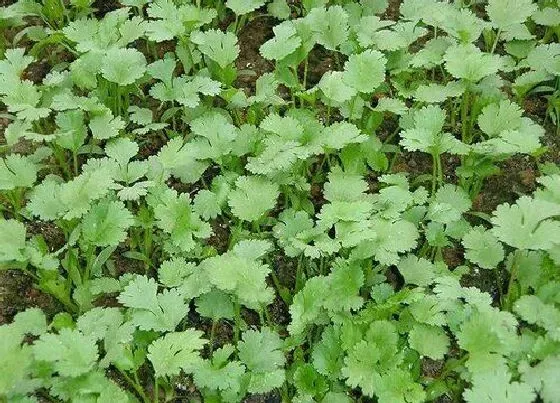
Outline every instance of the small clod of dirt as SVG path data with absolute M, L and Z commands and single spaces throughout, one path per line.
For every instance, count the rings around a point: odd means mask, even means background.
M 440 376 L 442 372 L 444 365 L 444 360 L 433 360 L 429 358 L 423 358 L 421 362 L 422 370 L 422 376 L 430 378 L 436 378 Z

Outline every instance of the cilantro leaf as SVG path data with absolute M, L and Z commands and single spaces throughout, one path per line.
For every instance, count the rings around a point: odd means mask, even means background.
M 506 203 L 498 206 L 492 218 L 492 224 L 495 226 L 490 230 L 499 240 L 519 249 L 547 250 L 554 246 L 560 238 L 560 222 L 551 218 L 560 215 L 560 206 L 543 200 L 533 199 L 523 195 L 516 203 L 511 205 Z
M 378 86 L 384 82 L 385 78 L 385 66 L 387 61 L 385 57 L 381 52 L 373 50 L 368 50 L 358 54 L 352 54 L 344 65 L 344 71 L 343 80 L 350 86 L 360 92 L 367 93 L 373 92 Z
M 250 379 L 248 389 L 250 393 L 265 393 L 282 385 L 285 379 L 285 373 L 282 368 L 285 362 L 285 358 L 282 349 L 282 342 L 277 333 L 267 328 L 263 328 L 259 331 L 249 330 L 243 333 L 242 340 L 237 345 L 239 358 L 247 367 L 250 372 Z
M 147 359 L 151 362 L 157 377 L 171 376 L 180 374 L 182 369 L 186 373 L 192 373 L 200 364 L 202 360 L 199 352 L 206 343 L 206 340 L 201 338 L 203 332 L 192 329 L 188 329 L 182 332 L 169 333 L 151 343 L 148 347 Z
M 263 44 L 261 46 L 259 51 L 264 58 L 270 60 L 281 60 L 294 52 L 301 44 L 301 38 L 298 37 L 296 29 L 292 22 L 287 21 L 273 27 L 274 37 Z
M 239 54 L 240 49 L 237 43 L 237 36 L 231 32 L 224 32 L 217 30 L 210 30 L 203 32 L 196 32 L 191 35 L 191 40 L 198 45 L 199 50 L 206 56 L 217 63 L 221 68 L 225 68 L 236 60 Z
M 18 188 L 32 187 L 37 178 L 38 168 L 29 157 L 24 156 L 17 154 L 11 154 L 0 160 L 0 190 L 12 190 Z
M 161 293 L 157 293 L 157 285 L 154 280 L 145 276 L 136 276 L 131 282 L 124 287 L 123 291 L 119 294 L 118 301 L 125 306 L 134 309 L 132 313 L 132 319 L 133 323 L 143 330 L 169 331 L 173 331 L 188 312 L 188 306 L 184 301 L 184 297 L 175 289 L 165 290 Z
M 144 75 L 146 68 L 146 59 L 142 53 L 134 49 L 122 49 L 115 48 L 108 50 L 103 59 L 101 69 L 102 76 L 109 81 L 125 86 L 133 83 Z
M 157 201 L 154 207 L 154 214 L 157 226 L 169 235 L 172 244 L 184 252 L 190 252 L 196 245 L 195 238 L 201 239 L 209 237 L 212 231 L 210 225 L 206 222 L 202 221 L 198 215 L 192 210 L 192 206 L 188 194 L 183 194 L 177 195 L 177 192 L 171 189 L 166 189 L 165 193 L 161 195 L 161 199 Z
M 444 330 L 438 327 L 421 324 L 415 326 L 410 332 L 408 337 L 409 345 L 414 349 L 422 356 L 427 356 L 434 360 L 443 359 L 449 347 L 450 341 Z
M 82 232 L 85 241 L 98 247 L 115 246 L 126 239 L 127 234 L 127 230 L 133 223 L 133 215 L 127 210 L 122 202 L 111 201 L 102 201 L 93 207 L 83 219 Z
M 498 55 L 489 54 L 481 52 L 477 47 L 472 44 L 464 44 L 449 47 L 444 56 L 446 70 L 455 78 L 464 79 L 471 82 L 478 82 L 484 78 L 498 72 L 502 67 L 502 61 Z
M 279 193 L 278 186 L 272 183 L 259 176 L 240 176 L 235 183 L 236 188 L 229 193 L 228 202 L 233 214 L 241 220 L 250 221 L 257 221 L 268 211 L 274 208 Z
M 264 0 L 226 0 L 226 6 L 232 10 L 238 16 L 242 15 L 247 14 L 263 6 L 267 2 Z
M 475 227 L 468 232 L 463 238 L 462 243 L 465 249 L 465 257 L 472 262 L 485 269 L 491 269 L 496 267 L 504 258 L 504 249 L 500 242 L 496 239 L 493 234 L 482 227 Z
M 98 351 L 94 337 L 84 335 L 80 331 L 63 328 L 59 334 L 45 333 L 34 344 L 32 348 L 35 358 L 40 361 L 52 362 L 54 370 L 62 376 L 75 377 L 86 373 L 92 369 L 98 358 Z

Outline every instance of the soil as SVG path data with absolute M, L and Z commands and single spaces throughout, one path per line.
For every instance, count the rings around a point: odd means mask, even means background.
M 272 28 L 276 23 L 274 19 L 269 17 L 260 17 L 260 16 L 248 22 L 241 30 L 238 35 L 239 40 L 240 52 L 236 62 L 236 67 L 238 71 L 238 77 L 235 85 L 239 88 L 243 88 L 248 95 L 254 94 L 256 79 L 265 73 L 273 70 L 274 66 L 272 63 L 262 57 L 259 51 L 260 46 L 269 39 L 273 37 L 273 33 Z
M 487 179 L 481 192 L 474 202 L 474 209 L 490 214 L 500 203 L 515 201 L 520 195 L 532 192 L 535 188 L 538 175 L 538 163 L 548 161 L 560 164 L 560 138 L 556 133 L 556 127 L 545 117 L 546 100 L 536 97 L 529 97 L 524 104 L 525 114 L 546 128 L 543 141 L 548 150 L 539 158 L 521 156 L 512 158 L 500 164 L 501 174 Z M 272 27 L 278 22 L 269 16 L 258 16 L 246 24 L 238 34 L 240 51 L 236 64 L 239 74 L 235 85 L 250 95 L 254 93 L 257 77 L 274 70 L 274 64 L 261 57 L 259 47 L 273 36 Z M 18 270 L 0 271 L 0 325 L 11 322 L 16 314 L 30 307 L 40 307 L 49 317 L 62 310 L 56 300 L 34 287 L 31 277 Z M 397 154 L 393 166 L 393 172 L 407 172 L 412 183 L 426 174 L 431 175 L 432 164 L 431 157 L 423 153 Z M 326 71 L 340 68 L 330 51 L 318 46 L 309 55 L 307 80 L 308 88 L 316 84 Z M 476 287 L 491 294 L 495 301 L 499 299 L 500 285 L 495 272 L 480 269 L 463 276 L 462 285 Z M 42 235 L 51 251 L 57 250 L 64 245 L 64 234 L 54 223 L 35 221 L 27 224 L 29 235 Z M 283 286 L 293 289 L 295 284 L 296 261 L 278 253 L 272 259 L 271 266 Z M 228 223 L 216 220 L 212 223 L 213 235 L 207 242 L 221 254 L 228 249 L 230 234 Z M 133 273 L 144 273 L 143 262 L 125 258 L 120 249 L 114 255 L 116 274 Z M 290 317 L 287 305 L 277 296 L 273 304 L 268 307 L 268 314 L 274 324 L 284 327 L 289 323 Z M 48 60 L 39 60 L 27 68 L 23 77 L 38 84 L 52 67 Z M 185 378 L 176 384 L 179 401 L 202 401 L 190 378 Z M 145 142 L 141 144 L 139 154 L 142 159 L 157 154 L 167 139 L 153 135 L 145 138 Z M 217 325 L 213 348 L 217 348 L 233 340 L 233 327 L 226 321 L 220 321 Z M 459 244 L 443 249 L 443 257 L 447 265 L 452 269 L 464 263 L 463 250 Z M 442 362 L 422 359 L 422 372 L 425 377 L 436 378 L 442 372 Z M 455 169 L 459 162 L 456 157 L 445 155 L 443 159 L 445 180 L 449 182 L 456 181 Z M 210 335 L 211 321 L 200 317 L 191 306 L 188 323 Z M 114 0 L 96 0 L 93 5 L 99 18 L 120 6 L 119 2 Z M 249 403 L 275 403 L 281 401 L 279 393 L 273 392 L 266 395 L 251 396 L 243 401 Z M 392 118 L 384 121 L 377 134 L 384 140 L 396 129 L 398 121 Z M 383 18 L 398 20 L 401 0 L 391 0 Z M 317 210 L 325 202 L 320 184 L 312 184 L 311 195 Z M 386 272 L 387 280 L 396 287 L 402 286 L 402 279 L 396 269 L 390 267 Z M 169 184 L 178 191 L 192 193 L 201 188 L 202 184 L 186 185 L 173 181 Z M 243 309 L 242 316 L 249 326 L 259 323 L 257 312 Z M 166 51 L 173 51 L 173 42 L 160 44 L 156 50 L 160 58 Z M 0 141 L 8 123 L 8 119 L 0 118 Z M 210 183 L 216 172 L 209 169 L 205 175 L 205 183 Z M 102 301 L 105 306 L 114 306 L 118 303 L 110 296 Z M 15 0 L 0 0 L 0 7 L 12 4 Z M 440 397 L 439 402 L 452 401 Z M 303 78 L 303 68 L 298 72 Z
M 0 271 L 0 325 L 11 323 L 16 314 L 30 307 L 37 307 L 43 310 L 49 318 L 62 309 L 52 297 L 42 292 L 34 287 L 32 278 L 24 273 L 16 270 L 10 270 L 8 271 Z

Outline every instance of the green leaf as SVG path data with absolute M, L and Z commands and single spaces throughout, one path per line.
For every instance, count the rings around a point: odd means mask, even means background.
M 459 96 L 463 93 L 464 89 L 460 82 L 451 81 L 445 85 L 441 85 L 433 83 L 426 85 L 421 85 L 415 90 L 414 95 L 415 100 L 427 103 L 440 103 L 449 98 L 454 98 Z
M 357 90 L 345 83 L 344 78 L 344 73 L 336 71 L 327 71 L 321 78 L 317 86 L 328 100 L 341 103 L 349 100 L 357 94 Z
M 17 154 L 11 154 L 1 160 L 0 161 L 0 190 L 12 190 L 18 188 L 32 187 L 37 178 L 38 168 L 29 157 L 24 156 Z
M 493 234 L 482 227 L 475 227 L 465 234 L 463 238 L 462 243 L 465 249 L 465 257 L 472 262 L 485 269 L 493 269 L 504 259 L 504 250 L 502 244 L 496 239 Z
M 159 282 L 167 287 L 175 287 L 188 299 L 194 298 L 211 290 L 211 285 L 205 271 L 196 266 L 197 265 L 179 258 L 175 258 L 163 262 L 158 270 L 158 276 Z
M 330 149 L 341 149 L 350 144 L 363 143 L 369 138 L 362 133 L 355 125 L 347 122 L 338 122 L 326 127 L 323 131 L 323 142 L 324 146 Z
M 531 14 L 531 19 L 537 23 L 537 24 L 547 26 L 551 26 L 551 27 L 560 25 L 560 9 L 553 7 L 544 7 L 544 8 L 534 11 L 532 15 Z
M 408 339 L 410 347 L 417 351 L 422 356 L 426 356 L 432 359 L 437 360 L 443 359 L 448 350 L 450 342 L 449 339 L 444 330 L 438 327 L 421 324 L 417 324 L 409 333 Z
M 146 59 L 142 53 L 134 49 L 123 49 L 113 48 L 108 50 L 103 59 L 101 69 L 102 76 L 107 80 L 118 84 L 124 86 L 132 84 L 143 76 L 146 70 Z
M 85 241 L 98 247 L 115 246 L 126 239 L 128 229 L 134 222 L 132 214 L 125 208 L 124 203 L 115 201 L 102 201 L 93 207 L 84 218 L 82 224 L 82 233 Z
M 178 375 L 183 371 L 187 374 L 192 373 L 201 363 L 200 351 L 206 343 L 206 340 L 201 338 L 203 332 L 192 329 L 188 329 L 182 332 L 169 333 L 162 337 L 156 340 L 148 346 L 148 351 L 147 358 L 151 362 L 157 377 L 171 376 Z
M 291 21 L 287 21 L 273 27 L 274 37 L 261 45 L 259 52 L 265 59 L 278 61 L 283 59 L 295 51 L 301 44 L 301 38 L 298 37 L 296 29 L 294 25 Z
M 345 62 L 343 78 L 344 82 L 358 91 L 364 93 L 371 93 L 380 85 L 385 81 L 385 66 L 387 62 L 386 58 L 381 52 L 373 50 L 367 50 L 361 53 L 350 55 L 349 59 Z
M 431 105 L 416 111 L 413 116 L 414 120 L 414 127 L 405 130 L 400 134 L 402 138 L 400 143 L 407 151 L 421 151 L 432 154 L 439 155 L 446 153 L 458 154 L 460 155 L 468 153 L 469 147 L 449 133 L 442 133 L 443 127 L 445 120 L 445 114 L 444 110 L 437 106 Z
M 76 377 L 86 373 L 92 369 L 98 358 L 98 350 L 94 337 L 84 335 L 79 331 L 66 328 L 60 330 L 60 334 L 43 334 L 38 341 L 35 342 L 32 348 L 35 358 L 40 361 L 52 362 L 54 370 L 62 376 L 71 377 Z
M 520 403 L 529 403 L 534 401 L 536 396 L 532 388 L 528 384 L 519 382 L 510 382 L 511 375 L 504 369 L 498 369 L 492 372 L 484 374 L 484 376 L 478 376 L 473 384 L 472 388 L 468 389 L 463 392 L 463 396 L 466 402 L 473 403 L 488 403 L 501 401 L 505 402 Z
M 560 389 L 557 380 L 557 375 L 560 368 L 560 361 L 558 356 L 550 355 L 533 367 L 529 367 L 528 365 L 522 365 L 520 369 L 522 381 L 532 386 L 537 391 L 545 402 L 553 402 L 556 398 Z
M 508 100 L 502 100 L 499 104 L 493 103 L 485 107 L 482 111 L 478 119 L 478 123 L 481 130 L 490 137 L 494 137 L 506 130 L 515 130 L 522 124 L 522 110 L 518 105 Z
M 85 172 L 75 178 L 71 181 L 61 185 L 60 189 L 52 189 L 58 192 L 55 196 L 61 203 L 61 210 L 60 214 L 63 214 L 63 218 L 67 220 L 81 217 L 88 212 L 91 207 L 93 202 L 102 198 L 110 191 L 113 181 L 109 172 L 105 169 L 101 168 L 89 172 Z M 38 197 L 44 196 L 44 194 L 32 194 Z
M 547 331 L 547 335 L 553 340 L 560 341 L 560 310 L 553 305 L 542 302 L 537 296 L 531 295 L 525 295 L 516 301 L 513 308 L 516 313 L 525 321 L 531 324 L 535 324 L 543 328 Z
M 420 286 L 427 286 L 433 283 L 436 274 L 434 265 L 428 260 L 424 258 L 418 258 L 413 255 L 409 255 L 402 259 L 401 259 L 397 266 L 399 271 L 403 276 L 407 284 L 414 284 Z
M 184 301 L 184 297 L 176 289 L 164 290 L 162 293 L 156 294 L 157 286 L 153 279 L 149 279 L 144 276 L 138 276 L 128 284 L 119 295 L 118 299 L 121 304 L 134 309 L 132 316 L 132 322 L 143 330 L 170 331 L 174 330 L 188 312 L 188 306 Z
M 25 56 L 26 48 L 17 48 L 15 49 L 6 49 L 4 55 L 4 60 L 0 60 L 0 76 L 4 79 L 17 79 L 21 78 L 22 74 L 27 67 L 34 61 L 33 57 L 29 55 Z
M 239 244 L 232 250 L 224 254 L 206 259 L 202 263 L 200 269 L 205 272 L 210 284 L 219 289 L 233 295 L 243 304 L 253 309 L 259 309 L 263 305 L 269 304 L 273 299 L 273 293 L 266 283 L 266 279 L 270 272 L 269 266 L 264 264 L 257 260 L 260 256 L 255 253 L 263 253 L 263 246 L 262 241 L 251 240 Z M 265 242 L 267 249 L 269 244 Z
M 455 78 L 464 79 L 471 82 L 477 82 L 488 76 L 495 74 L 502 68 L 503 64 L 500 56 L 481 52 L 474 44 L 464 44 L 449 47 L 444 56 L 446 70 Z
M 552 219 L 554 217 L 560 215 L 560 205 L 537 199 L 532 199 L 526 196 L 522 196 L 516 203 L 511 205 L 506 203 L 498 206 L 492 218 L 492 223 L 494 226 L 491 230 L 492 234 L 505 243 L 519 249 L 547 250 L 558 244 L 558 239 L 560 239 L 560 222 Z
M 260 331 L 249 330 L 243 333 L 242 338 L 237 347 L 239 359 L 245 364 L 250 372 L 251 378 L 249 384 L 249 392 L 254 393 L 265 393 L 282 385 L 285 379 L 285 374 L 283 368 L 285 361 L 284 353 L 282 351 L 282 342 L 277 333 L 264 326 Z
M 219 163 L 221 157 L 230 153 L 234 142 L 238 134 L 237 128 L 223 115 L 219 113 L 211 113 L 205 114 L 191 122 L 191 129 L 196 138 L 191 143 L 191 147 L 196 147 L 197 159 L 210 159 Z
M 207 30 L 209 31 L 202 32 L 198 31 L 191 34 L 191 40 L 198 45 L 199 50 L 206 56 L 217 63 L 222 69 L 233 63 L 238 57 L 240 49 L 237 40 L 237 36 L 231 32 L 224 32 L 216 30 Z
M 188 194 L 181 194 L 179 196 L 175 190 L 167 189 L 161 197 L 161 201 L 154 206 L 154 215 L 157 226 L 165 232 L 170 235 L 171 243 L 184 252 L 189 252 L 195 247 L 196 243 L 195 239 L 201 239 L 210 237 L 212 231 L 210 225 L 206 222 L 202 221 L 198 215 L 193 212 L 190 200 Z
M 312 30 L 316 33 L 316 40 L 318 44 L 322 45 L 329 50 L 334 50 L 344 42 L 345 42 L 348 37 L 349 32 L 348 15 L 344 9 L 338 5 L 327 8 L 321 7 L 313 8 L 305 18 L 311 25 Z
M 524 23 L 537 9 L 537 5 L 531 0 L 489 0 L 486 11 L 494 27 L 501 29 L 505 29 L 511 27 L 512 25 Z
M 291 10 L 286 0 L 274 0 L 268 4 L 267 11 L 273 16 L 278 19 L 282 20 L 289 19 L 291 12 Z
M 439 188 L 435 195 L 434 199 L 430 204 L 427 217 L 432 220 L 444 224 L 448 224 L 460 220 L 463 214 L 471 208 L 472 203 L 467 193 L 460 187 L 449 184 L 446 184 Z
M 114 117 L 108 110 L 106 112 L 100 115 L 94 116 L 90 121 L 89 126 L 91 130 L 92 134 L 94 138 L 102 140 L 111 138 L 119 135 L 119 131 L 124 129 L 126 125 L 120 116 Z
M 213 290 L 202 295 L 196 299 L 195 303 L 197 312 L 204 317 L 210 318 L 214 321 L 224 318 L 225 319 L 233 319 L 234 315 L 234 306 L 229 296 L 224 292 L 217 290 Z
M 259 176 L 240 176 L 235 183 L 236 188 L 230 192 L 228 199 L 228 203 L 232 210 L 232 212 L 237 218 L 247 221 L 258 221 L 267 211 L 271 210 L 275 207 L 277 198 L 279 194 L 278 186 Z
M 194 381 L 198 388 L 207 388 L 211 390 L 217 390 L 226 391 L 230 394 L 236 395 L 241 389 L 242 377 L 245 373 L 245 366 L 238 361 L 228 361 L 229 356 L 234 352 L 234 346 L 227 344 L 220 349 L 214 351 L 212 360 L 203 360 L 200 364 L 194 371 L 193 376 Z
M 26 310 L 15 315 L 13 321 L 11 325 L 15 327 L 22 334 L 31 334 L 37 336 L 44 334 L 47 330 L 47 324 L 45 315 L 40 308 L 27 308 Z
M 266 0 L 226 0 L 226 6 L 232 10 L 236 15 L 240 16 L 251 12 L 263 6 L 266 2 Z

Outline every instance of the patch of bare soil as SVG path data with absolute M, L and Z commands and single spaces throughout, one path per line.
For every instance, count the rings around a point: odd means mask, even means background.
M 269 39 L 273 37 L 272 27 L 276 24 L 273 18 L 259 16 L 249 22 L 241 30 L 238 35 L 239 40 L 240 52 L 236 62 L 238 73 L 236 87 L 242 88 L 251 93 L 255 92 L 255 83 L 257 79 L 265 73 L 273 70 L 273 64 L 262 57 L 259 51 L 260 46 Z
M 6 271 L 0 271 L 0 325 L 11 323 L 15 315 L 31 307 L 37 307 L 43 310 L 49 316 L 53 315 L 58 311 L 56 302 L 53 298 L 37 289 L 33 285 L 33 280 L 25 274 L 16 270 L 10 270 Z

